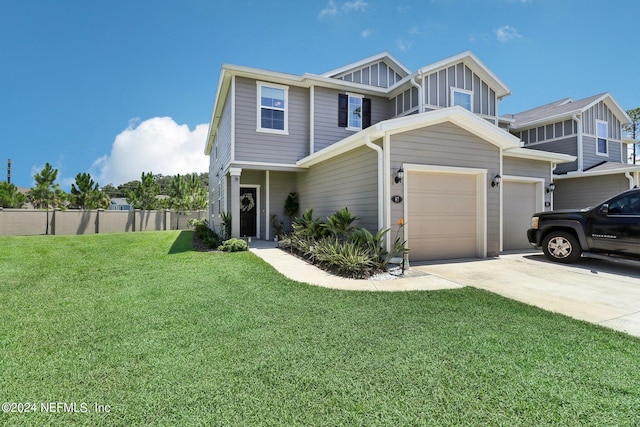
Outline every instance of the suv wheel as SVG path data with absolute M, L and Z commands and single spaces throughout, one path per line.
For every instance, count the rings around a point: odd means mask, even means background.
M 572 234 L 560 231 L 552 231 L 544 237 L 542 244 L 542 248 L 545 255 L 548 259 L 556 262 L 567 263 L 571 263 L 577 261 L 581 255 L 581 250 L 578 239 Z

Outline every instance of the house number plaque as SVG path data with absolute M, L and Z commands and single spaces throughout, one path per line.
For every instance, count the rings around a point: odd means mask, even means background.
M 403 199 L 402 198 L 402 197 L 398 195 L 393 195 L 391 199 L 393 203 L 401 203 Z

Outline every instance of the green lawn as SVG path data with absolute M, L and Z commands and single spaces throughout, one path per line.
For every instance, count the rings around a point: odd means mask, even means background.
M 0 425 L 171 425 L 278 426 L 407 425 L 602 426 L 640 424 L 640 340 L 528 306 L 473 288 L 432 292 L 374 293 L 330 290 L 289 281 L 251 253 L 204 253 L 191 250 L 191 232 L 147 232 L 82 236 L 0 237 L 0 402 L 37 403 L 37 413 L 0 413 Z M 40 405 L 53 402 L 76 403 L 77 413 L 53 404 L 61 412 L 45 413 Z M 96 413 L 95 403 L 111 410 Z

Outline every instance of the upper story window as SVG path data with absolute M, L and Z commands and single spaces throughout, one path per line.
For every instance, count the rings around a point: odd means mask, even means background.
M 257 131 L 264 132 L 288 134 L 288 116 L 287 112 L 288 102 L 288 88 L 284 86 L 275 85 L 264 83 L 257 83 L 258 97 L 257 95 L 258 102 Z
M 607 141 L 608 133 L 608 126 L 607 122 L 601 121 L 596 121 L 597 135 L 596 150 L 596 154 L 601 155 L 608 155 L 608 145 Z
M 341 127 L 345 127 L 350 130 L 360 130 L 369 127 L 371 124 L 371 100 L 360 95 L 352 94 L 339 94 L 338 111 L 338 125 Z
M 456 88 L 451 88 L 451 106 L 454 106 L 458 105 L 472 112 L 472 98 L 473 92 L 465 90 Z

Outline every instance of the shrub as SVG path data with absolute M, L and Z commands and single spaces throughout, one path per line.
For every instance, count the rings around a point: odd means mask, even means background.
M 213 230 L 209 228 L 208 221 L 205 219 L 192 219 L 187 222 L 190 226 L 194 227 L 194 231 L 195 235 L 199 238 L 202 243 L 209 248 L 216 248 L 220 245 L 221 241 L 220 236 Z
M 360 218 L 353 215 L 346 207 L 341 210 L 334 213 L 329 217 L 327 219 L 327 223 L 322 226 L 327 229 L 329 233 L 333 234 L 337 238 L 343 240 L 347 240 L 355 229 L 352 224 Z
M 248 246 L 247 242 L 241 239 L 235 238 L 227 239 L 223 244 L 219 246 L 218 250 L 229 252 L 235 252 L 246 251 L 248 250 Z
M 368 253 L 368 251 L 354 242 L 343 242 L 331 237 L 325 237 L 317 242 L 314 248 L 315 255 L 320 263 L 326 264 L 329 269 L 337 271 L 340 274 L 352 278 L 364 278 L 368 277 L 377 264 L 376 260 Z

